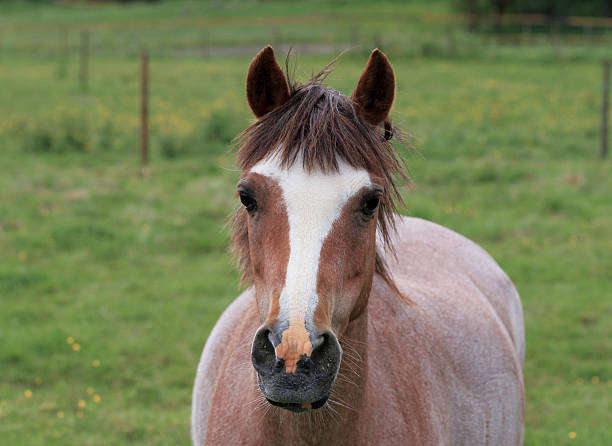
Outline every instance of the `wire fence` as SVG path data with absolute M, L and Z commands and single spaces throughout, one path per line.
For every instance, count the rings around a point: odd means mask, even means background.
M 141 158 L 144 165 L 147 161 L 149 140 L 148 103 L 148 57 L 197 57 L 252 56 L 265 44 L 273 43 L 279 54 L 286 53 L 291 45 L 298 54 L 318 53 L 331 54 L 353 47 L 351 54 L 369 53 L 373 47 L 381 48 L 394 57 L 408 56 L 475 57 L 500 56 L 505 50 L 522 47 L 508 57 L 565 58 L 570 49 L 577 49 L 574 55 L 606 60 L 612 57 L 612 19 L 577 17 L 557 19 L 536 15 L 478 16 L 454 14 L 382 15 L 363 21 L 363 16 L 319 14 L 304 17 L 226 18 L 195 18 L 52 24 L 28 23 L 0 25 L 0 57 L 46 58 L 57 64 L 57 78 L 67 78 L 68 66 L 78 67 L 78 84 L 83 94 L 90 88 L 89 66 L 92 59 L 109 60 L 122 56 L 136 65 L 142 53 L 147 55 L 141 63 Z M 602 97 L 601 157 L 607 154 L 607 142 L 609 65 L 605 65 Z M 208 117 L 211 128 L 224 118 Z M 40 145 L 38 140 L 52 140 L 46 133 L 31 145 Z M 166 152 L 174 153 L 177 138 L 172 138 L 172 146 Z M 87 136 L 81 146 L 86 147 L 91 136 Z M 531 51 L 522 51 L 528 45 Z
M 303 53 L 331 53 L 354 47 L 369 49 L 378 46 L 395 55 L 469 54 L 474 55 L 485 54 L 488 47 L 495 46 L 531 45 L 548 46 L 557 55 L 559 46 L 607 49 L 612 40 L 612 18 L 582 17 L 552 18 L 541 15 L 480 16 L 459 14 L 383 14 L 376 16 L 319 14 L 304 16 L 279 16 L 252 18 L 192 18 L 145 20 L 121 20 L 100 22 L 51 24 L 37 23 L 0 24 L 0 54 L 20 54 L 41 57 L 63 55 L 79 48 L 83 32 L 88 32 L 90 49 L 98 55 L 137 55 L 146 47 L 152 54 L 182 57 L 250 54 L 263 44 L 294 45 Z

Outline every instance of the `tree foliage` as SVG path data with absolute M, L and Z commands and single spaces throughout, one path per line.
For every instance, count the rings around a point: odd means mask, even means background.
M 457 5 L 461 12 L 472 14 L 543 14 L 552 17 L 584 16 L 601 17 L 608 17 L 612 16 L 612 0 L 582 0 L 578 1 L 572 0 L 456 0 Z

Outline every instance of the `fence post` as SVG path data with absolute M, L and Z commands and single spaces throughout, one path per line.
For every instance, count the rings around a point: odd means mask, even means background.
M 552 30 L 551 41 L 555 57 L 555 58 L 559 59 L 561 56 L 561 28 L 560 23 L 557 18 L 552 26 Z
M 601 158 L 605 158 L 607 155 L 608 129 L 609 95 L 610 71 L 610 61 L 606 59 L 602 62 L 603 67 L 602 90 L 602 110 L 601 133 Z
M 88 30 L 82 30 L 80 34 L 80 83 L 82 91 L 86 92 L 88 88 L 88 75 L 90 36 Z
M 63 79 L 66 77 L 66 73 L 68 54 L 68 31 L 65 27 L 60 30 L 59 35 L 59 51 L 58 57 L 59 61 L 58 70 L 58 78 Z
M 147 164 L 148 160 L 148 60 L 149 56 L 147 51 L 145 50 L 141 52 L 141 130 L 140 134 L 141 148 L 141 162 L 143 166 Z
M 207 58 L 211 56 L 211 48 L 210 35 L 208 29 L 204 28 L 203 28 L 201 32 L 201 46 L 202 46 L 201 50 L 201 54 L 205 57 Z
M 530 39 L 531 29 L 530 25 L 526 24 L 523 24 L 521 30 L 522 30 L 521 35 L 521 44 L 526 45 L 524 44 L 528 44 Z

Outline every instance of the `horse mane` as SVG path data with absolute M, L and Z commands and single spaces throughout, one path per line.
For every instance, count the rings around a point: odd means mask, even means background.
M 354 102 L 343 94 L 323 85 L 323 81 L 331 71 L 332 62 L 303 85 L 292 81 L 287 61 L 286 72 L 290 87 L 290 98 L 286 103 L 263 116 L 238 135 L 235 144 L 238 162 L 242 170 L 249 169 L 263 159 L 272 155 L 278 156 L 282 166 L 289 168 L 299 159 L 307 171 L 320 170 L 325 173 L 338 171 L 340 159 L 354 168 L 362 168 L 384 180 L 384 190 L 379 209 L 377 228 L 386 252 L 395 255 L 390 236 L 395 230 L 394 215 L 400 206 L 405 205 L 397 186 L 397 180 L 408 180 L 404 170 L 404 163 L 389 140 L 392 133 L 403 146 L 410 147 L 405 137 L 406 133 L 385 120 L 384 126 L 374 126 L 366 122 L 360 115 Z M 240 205 L 230 218 L 231 236 L 231 251 L 237 261 L 243 285 L 252 281 L 248 238 L 247 211 Z M 375 270 L 393 290 L 399 293 L 391 278 L 381 250 L 376 249 Z

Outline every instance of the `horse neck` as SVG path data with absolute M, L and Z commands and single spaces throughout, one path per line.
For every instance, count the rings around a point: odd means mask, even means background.
M 265 444 L 336 444 L 341 438 L 343 442 L 356 436 L 359 430 L 359 415 L 363 412 L 362 408 L 366 403 L 366 391 L 368 364 L 367 359 L 367 324 L 368 316 L 366 307 L 356 319 L 350 321 L 340 340 L 343 352 L 340 368 L 334 387 L 327 404 L 323 408 L 302 413 L 291 413 L 281 408 L 273 408 L 270 415 L 265 418 L 263 432 L 267 440 Z

